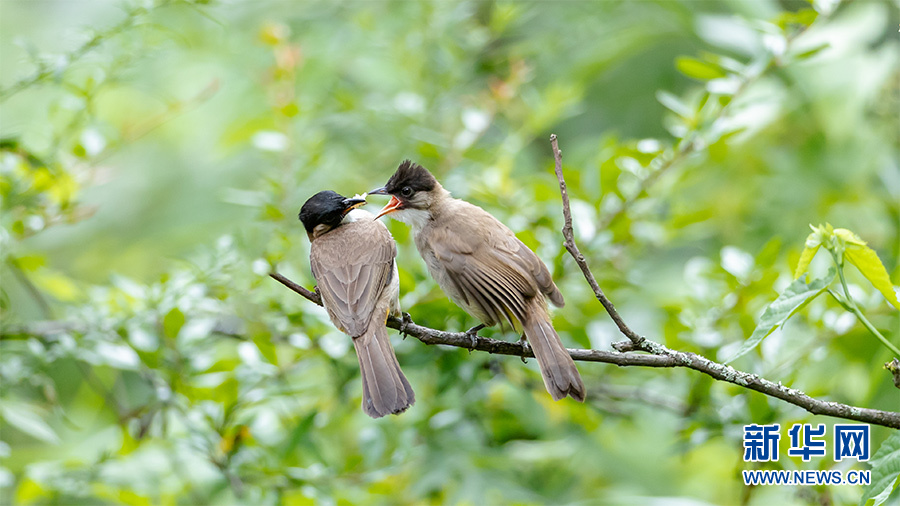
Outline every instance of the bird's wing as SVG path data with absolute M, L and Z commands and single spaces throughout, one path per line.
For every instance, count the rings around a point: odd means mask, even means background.
M 527 300 L 537 295 L 538 291 L 553 293 L 556 288 L 544 263 L 504 225 L 487 213 L 476 206 L 466 204 L 467 208 L 451 214 L 445 224 L 433 230 L 430 243 L 436 258 L 444 267 L 450 280 L 455 284 L 465 303 L 476 306 L 496 322 L 508 321 L 515 326 L 513 318 L 523 322 Z
M 342 225 L 312 242 L 310 259 L 312 270 L 325 306 L 334 322 L 341 330 L 354 337 L 362 335 L 372 320 L 376 305 L 386 286 L 390 283 L 396 248 L 395 242 L 383 224 L 370 218 Z M 381 319 L 387 315 L 378 315 Z
M 564 300 L 561 293 L 555 284 L 547 267 L 541 259 L 529 248 L 517 238 L 515 238 L 516 248 L 515 252 L 513 256 L 518 263 L 519 267 L 530 273 L 540 290 L 555 306 L 560 307 L 564 306 Z

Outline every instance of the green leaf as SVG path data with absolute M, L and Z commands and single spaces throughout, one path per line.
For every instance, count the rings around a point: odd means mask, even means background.
M 853 244 L 862 246 L 866 245 L 866 242 L 853 232 L 847 229 L 842 228 L 838 228 L 833 230 L 833 235 L 840 241 L 842 245 Z
M 782 30 L 793 24 L 808 27 L 817 19 L 818 13 L 812 9 L 804 9 L 794 12 L 786 12 L 782 13 L 773 20 Z
M 53 494 L 51 491 L 44 488 L 37 482 L 27 477 L 23 477 L 16 486 L 16 494 L 14 503 L 21 504 L 35 504 L 39 503 L 38 499 L 49 499 Z
M 874 500 L 873 506 L 877 506 L 885 502 L 892 492 L 896 481 L 900 473 L 900 431 L 894 431 L 882 444 L 870 461 L 872 482 L 864 489 L 859 505 L 863 506 L 870 500 Z
M 174 339 L 178 334 L 185 322 L 185 317 L 179 308 L 175 307 L 166 314 L 163 320 L 163 328 L 165 336 Z
M 697 59 L 689 57 L 677 57 L 675 63 L 677 70 L 688 77 L 700 80 L 709 80 L 724 77 L 728 74 L 722 68 L 717 65 Z
M 266 204 L 264 207 L 264 213 L 265 219 L 276 221 L 282 220 L 285 216 L 283 212 L 277 206 L 270 204 Z
M 81 296 L 81 292 L 77 285 L 68 277 L 58 272 L 47 269 L 40 269 L 34 273 L 33 278 L 34 282 L 37 286 L 61 301 L 69 302 L 77 300 Z
M 800 256 L 794 275 L 794 279 L 798 279 L 801 276 L 806 273 L 810 263 L 821 245 L 817 245 L 813 247 L 806 246 Z
M 796 54 L 795 57 L 799 60 L 807 59 L 812 57 L 824 50 L 830 47 L 830 43 L 825 42 L 803 51 Z
M 263 357 L 272 364 L 278 365 L 277 352 L 269 334 L 261 333 L 253 336 L 253 341 L 257 346 Z
M 33 272 L 44 266 L 46 263 L 46 258 L 42 255 L 32 254 L 34 255 L 27 255 L 21 256 L 15 259 L 14 262 L 21 270 L 26 271 Z
M 900 301 L 898 301 L 897 296 L 887 272 L 877 255 L 876 252 L 864 244 L 848 243 L 844 252 L 844 259 L 854 265 L 872 284 L 875 288 L 879 290 L 891 305 L 900 310 Z
M 793 314 L 822 292 L 833 280 L 836 273 L 834 269 L 830 269 L 826 277 L 814 280 L 807 284 L 805 278 L 795 280 L 765 310 L 756 328 L 750 337 L 746 340 L 737 353 L 727 360 L 726 363 L 731 362 L 755 348 L 760 342 L 788 319 Z
M 5 401 L 0 408 L 0 413 L 6 422 L 15 427 L 19 430 L 31 436 L 46 442 L 56 444 L 60 443 L 60 439 L 51 427 L 43 420 L 34 407 L 24 403 Z
M 658 101 L 667 108 L 684 118 L 689 118 L 693 116 L 693 110 L 678 97 L 671 93 L 662 90 L 658 90 L 656 96 Z

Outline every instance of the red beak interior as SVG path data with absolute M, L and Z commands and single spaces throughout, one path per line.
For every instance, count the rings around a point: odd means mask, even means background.
M 378 214 L 375 219 L 377 219 L 385 215 L 389 214 L 402 208 L 402 202 L 394 196 L 391 196 L 391 200 Z

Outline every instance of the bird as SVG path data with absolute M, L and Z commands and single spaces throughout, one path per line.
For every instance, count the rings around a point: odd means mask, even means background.
M 396 262 L 396 243 L 384 224 L 367 211 L 357 208 L 366 203 L 365 197 L 347 198 L 333 191 L 327 190 L 316 193 L 302 205 L 299 216 L 310 241 L 310 266 L 323 304 L 333 324 L 352 339 L 359 363 L 362 381 L 362 410 L 373 418 L 402 413 L 415 403 L 415 397 L 412 387 L 402 371 L 390 341 L 385 325 L 388 315 L 400 316 L 399 291 L 399 280 Z
M 389 195 L 391 199 L 375 218 L 387 215 L 409 225 L 413 231 L 415 244 L 431 276 L 454 303 L 483 323 L 469 332 L 500 323 L 502 328 L 507 321 L 515 330 L 522 329 L 537 359 L 545 386 L 555 401 L 569 396 L 583 403 L 585 396 L 584 384 L 573 360 L 563 345 L 551 322 L 547 301 L 558 307 L 564 306 L 564 299 L 543 262 L 503 224 L 482 208 L 451 196 L 425 167 L 405 159 L 383 187 L 370 191 L 367 195 Z

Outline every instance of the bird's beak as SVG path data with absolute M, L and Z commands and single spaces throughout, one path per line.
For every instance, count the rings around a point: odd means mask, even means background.
M 342 203 L 345 207 L 343 214 L 345 215 L 352 210 L 365 204 L 367 200 L 356 198 L 347 198 L 342 201 Z
M 394 196 L 392 194 L 390 202 L 378 213 L 375 219 L 377 219 L 385 215 L 389 214 L 403 208 L 402 207 L 402 202 Z
M 368 192 L 368 195 L 389 195 L 386 190 L 385 186 L 372 190 Z

